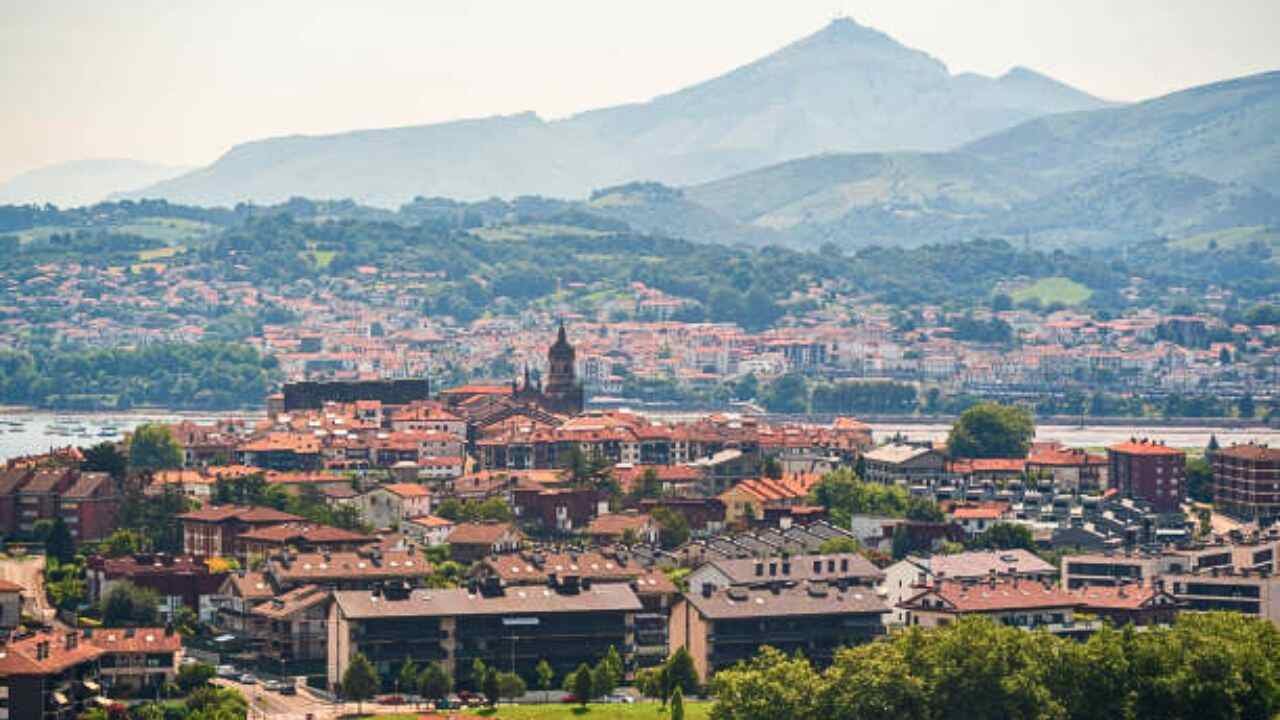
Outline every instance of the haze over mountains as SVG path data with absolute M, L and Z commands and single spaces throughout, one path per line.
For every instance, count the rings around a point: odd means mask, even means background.
M 959 239 L 979 235 L 1032 237 L 1067 243 L 1188 236 L 1232 228 L 1266 229 L 1280 221 L 1280 73 L 1269 73 L 1208 85 L 1127 106 L 1044 117 L 983 138 L 948 153 L 830 154 L 796 160 L 689 188 L 687 199 L 736 223 L 790 233 L 792 237 L 813 242 L 836 240 L 846 245 Z
M 327 136 L 273 138 L 237 145 L 212 165 L 124 196 L 157 197 L 194 204 L 232 204 L 238 201 L 279 202 L 293 196 L 351 199 L 390 208 L 416 197 L 437 195 L 463 199 L 532 194 L 582 198 L 594 188 L 636 180 L 654 180 L 676 185 L 704 182 L 778 162 L 828 151 L 945 150 L 1045 114 L 1105 107 L 1105 102 L 1024 68 L 995 79 L 972 74 L 952 75 L 942 63 L 875 30 L 841 18 L 815 34 L 727 74 L 651 101 L 587 112 L 549 123 L 530 113 L 415 127 L 359 131 Z
M 147 163 L 129 159 L 89 159 L 56 164 L 26 172 L 0 184 L 0 204 L 38 204 L 51 203 L 65 207 L 97 203 L 122 190 L 141 188 L 182 174 L 192 168 Z
M 844 249 L 872 244 L 912 244 L 994 236 L 1065 245 L 1226 234 L 1236 242 L 1280 236 L 1280 71 L 1236 78 L 1129 105 L 1110 104 L 1022 67 L 997 78 L 949 73 L 942 62 L 844 18 L 778 51 L 719 77 L 650 101 L 597 110 L 550 122 L 528 113 L 410 127 L 264 139 L 237 145 L 212 165 L 140 187 L 132 176 L 119 180 L 120 198 L 159 198 L 194 205 L 273 204 L 295 197 L 352 200 L 391 209 L 420 196 L 470 200 L 528 195 L 575 199 L 579 210 L 627 223 L 642 231 L 713 242 L 814 246 L 831 241 Z M 75 190 L 75 180 L 50 172 L 51 182 L 26 186 Z

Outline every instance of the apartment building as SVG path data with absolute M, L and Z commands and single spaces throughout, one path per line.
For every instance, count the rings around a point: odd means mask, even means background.
M 874 589 L 843 582 L 806 581 L 776 581 L 752 586 L 733 586 L 718 590 L 711 582 L 683 595 L 673 606 L 669 622 L 669 636 L 672 650 L 683 646 L 690 654 L 700 678 L 707 679 L 711 674 L 753 656 L 766 644 L 789 654 L 799 652 L 819 666 L 829 664 L 838 648 L 870 641 L 885 633 L 883 617 L 890 610 Z
M 395 586 L 378 591 L 337 591 L 329 616 L 327 678 L 332 687 L 339 682 L 356 653 L 364 653 L 386 678 L 390 670 L 408 657 L 418 664 L 440 661 L 460 683 L 468 682 L 471 665 L 478 659 L 493 667 L 518 673 L 532 685 L 537 664 L 545 659 L 560 678 L 582 663 L 595 664 L 614 646 L 629 667 L 632 663 L 635 634 L 634 616 L 644 608 L 629 583 L 586 583 L 576 576 L 564 575 L 547 585 L 504 588 L 496 581 L 469 588 L 411 590 Z
M 1280 519 L 1280 449 L 1257 444 L 1245 444 L 1219 449 L 1212 453 L 1214 504 L 1219 511 L 1237 518 L 1258 522 L 1262 527 Z

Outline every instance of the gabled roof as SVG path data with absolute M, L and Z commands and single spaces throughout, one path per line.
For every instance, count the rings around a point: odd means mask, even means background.
M 942 580 L 901 603 L 901 607 L 925 609 L 923 601 L 930 597 L 941 600 L 944 606 L 940 608 L 930 608 L 962 614 L 1057 608 L 1073 608 L 1083 604 L 1080 599 L 1056 586 L 1025 579 L 1000 578 L 994 581 L 981 580 L 966 582 L 951 580 Z
M 14 675 L 43 675 L 61 672 L 71 667 L 98 659 L 104 653 L 99 647 L 79 640 L 78 631 L 57 632 L 43 631 L 11 641 L 0 648 L 0 677 Z M 67 632 L 76 635 L 75 647 L 69 649 L 65 646 Z M 47 642 L 48 654 L 42 657 L 38 647 Z
M 182 640 L 179 634 L 162 627 L 139 627 L 135 628 L 113 628 L 99 629 L 85 635 L 84 641 L 100 648 L 105 652 L 124 653 L 153 653 L 176 652 L 182 648 Z
M 498 542 L 509 533 L 521 535 L 520 531 L 513 525 L 509 523 L 460 523 L 455 528 L 446 541 L 451 544 L 490 545 Z

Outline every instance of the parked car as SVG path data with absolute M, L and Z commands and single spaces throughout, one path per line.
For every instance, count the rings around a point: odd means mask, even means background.
M 608 703 L 623 704 L 631 704 L 635 702 L 635 700 L 632 696 L 621 694 L 612 694 L 605 697 L 604 701 Z
M 258 682 L 257 678 L 253 675 L 249 673 L 246 673 L 241 675 L 238 679 L 240 683 L 248 685 L 252 685 Z
M 236 669 L 231 665 L 218 665 L 215 672 L 219 677 L 226 678 L 234 678 L 236 675 Z
M 392 705 L 400 705 L 405 703 L 405 699 L 401 696 L 395 695 L 391 695 L 387 696 L 383 696 L 376 699 L 379 704 Z
M 263 680 L 262 685 L 263 689 L 269 691 L 278 691 L 282 687 L 282 683 L 278 681 L 274 680 Z
M 286 682 L 281 684 L 278 692 L 282 695 L 292 696 L 297 695 L 298 692 L 296 684 L 292 682 Z

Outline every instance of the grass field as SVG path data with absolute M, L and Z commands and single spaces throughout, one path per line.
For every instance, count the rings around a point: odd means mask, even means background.
M 461 717 L 484 717 L 505 720 L 576 720 L 580 719 L 603 720 L 663 720 L 670 717 L 669 708 L 663 708 L 659 703 L 647 702 L 628 705 L 622 704 L 591 704 L 585 708 L 567 704 L 521 705 L 500 706 L 495 709 L 467 710 L 461 712 Z M 685 720 L 705 720 L 709 715 L 712 702 L 685 702 Z M 427 712 L 369 716 L 361 720 L 417 720 Z
M 1256 239 L 1270 243 L 1272 248 L 1280 248 L 1280 231 L 1260 226 L 1248 226 L 1203 233 L 1174 241 L 1170 245 L 1189 250 L 1206 250 L 1212 242 L 1219 248 L 1231 248 L 1244 245 Z
M 315 263 L 316 268 L 322 270 L 327 268 L 337 254 L 335 251 L 323 250 L 316 250 L 311 253 Z
M 554 224 L 531 224 L 527 225 L 500 226 L 472 229 L 471 233 L 485 240 L 495 241 L 502 240 L 523 240 L 560 236 L 598 237 L 609 234 L 607 232 L 571 226 Z
M 1036 282 L 1013 291 L 1011 296 L 1015 303 L 1034 298 L 1043 304 L 1060 303 L 1067 305 L 1075 305 L 1085 302 L 1093 294 L 1089 288 L 1066 277 L 1057 276 L 1041 279 Z

